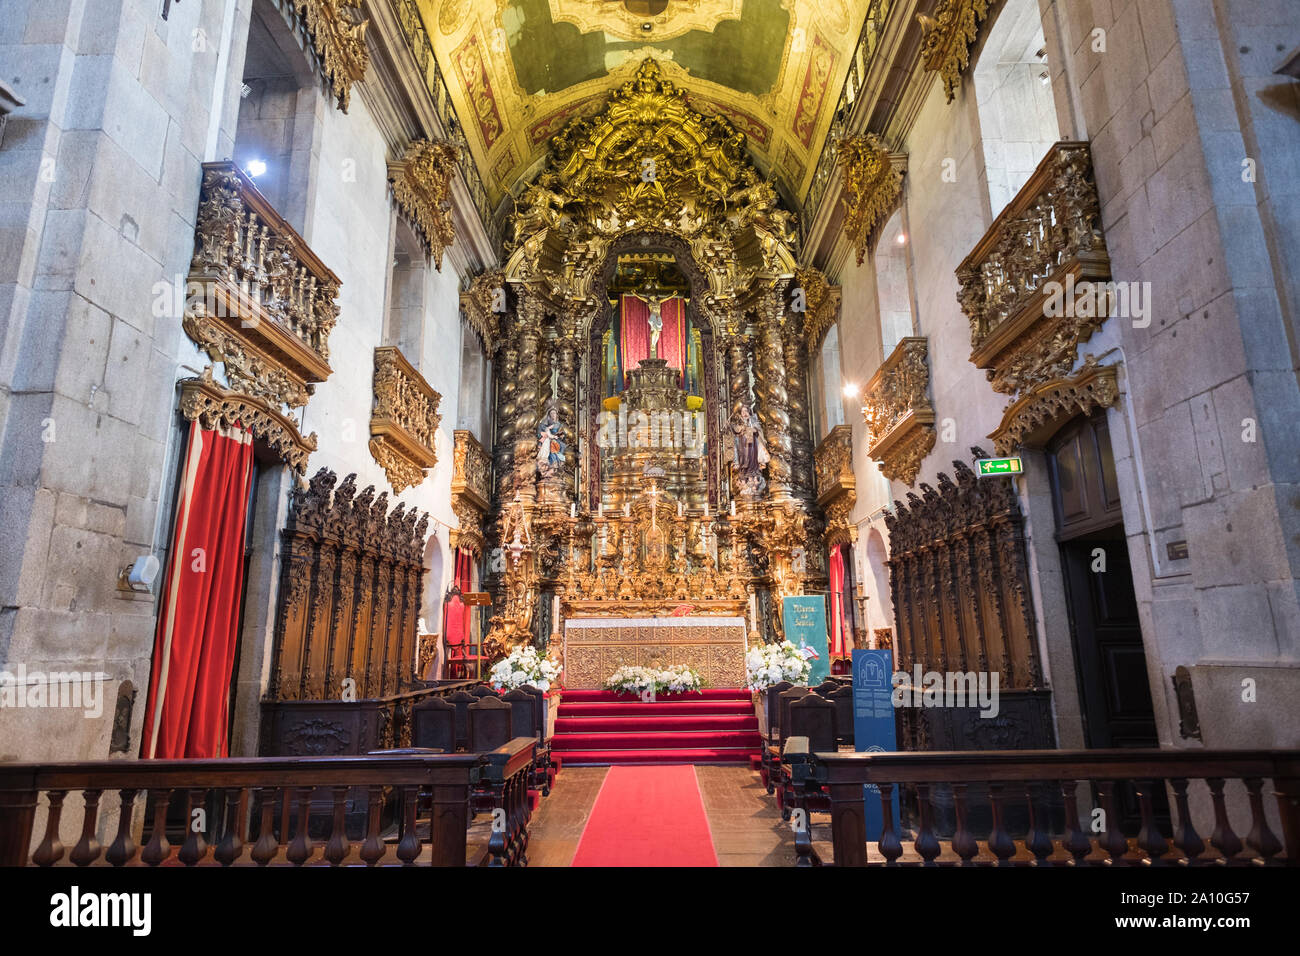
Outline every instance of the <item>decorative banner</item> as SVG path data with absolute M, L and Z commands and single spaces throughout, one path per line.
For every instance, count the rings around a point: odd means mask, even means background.
M 855 751 L 873 753 L 894 752 L 896 748 L 895 714 L 892 699 L 892 650 L 854 649 L 852 655 L 854 725 Z M 879 788 L 874 784 L 866 784 L 864 790 L 866 839 L 870 842 L 877 842 L 883 829 L 883 816 Z M 895 786 L 893 794 L 893 818 L 896 827 L 900 826 L 899 788 Z
M 812 670 L 808 680 L 808 686 L 813 686 L 827 679 L 829 675 L 829 657 L 825 599 L 823 595 L 787 597 L 783 598 L 783 619 L 786 638 L 798 647 L 811 649 L 816 655 L 811 657 Z

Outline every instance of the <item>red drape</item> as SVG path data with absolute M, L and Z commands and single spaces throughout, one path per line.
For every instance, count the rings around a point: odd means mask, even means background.
M 228 707 L 243 584 L 244 533 L 253 463 L 252 435 L 237 427 L 226 433 L 202 429 L 196 422 L 191 425 L 163 600 L 157 627 L 142 750 L 145 758 L 215 758 L 227 756 Z
M 645 301 L 633 295 L 626 294 L 621 297 L 621 310 L 620 314 L 621 340 L 620 345 L 624 371 L 637 368 L 639 361 L 650 356 L 649 307 Z M 659 356 L 666 359 L 669 366 L 681 370 L 685 368 L 686 354 L 685 300 L 680 297 L 672 297 L 661 302 L 660 313 L 663 325 L 658 345 Z
M 459 594 L 454 594 L 446 603 L 444 609 L 444 645 L 449 648 L 462 645 L 468 640 L 470 608 L 465 604 Z M 472 577 L 471 554 L 466 550 L 457 548 L 454 583 L 461 593 L 472 590 Z M 449 649 L 448 658 L 455 656 Z
M 842 547 L 838 545 L 831 550 L 830 558 L 829 579 L 831 598 L 831 620 L 830 635 L 831 641 L 829 652 L 831 659 L 845 655 L 843 592 L 845 572 Z

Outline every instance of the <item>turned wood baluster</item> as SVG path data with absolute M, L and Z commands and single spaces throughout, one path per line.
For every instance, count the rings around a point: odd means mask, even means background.
M 360 849 L 360 857 L 367 865 L 374 866 L 384 855 L 385 847 L 380 837 L 380 819 L 383 802 L 383 786 L 371 784 L 367 790 L 367 827 L 365 839 Z
M 1273 777 L 1273 787 L 1281 824 L 1282 836 L 1285 850 L 1284 861 L 1293 866 L 1300 864 L 1300 779 L 1295 776 L 1294 761 L 1288 761 L 1280 773 L 1275 773 Z
M 293 788 L 297 801 L 297 828 L 293 839 L 288 846 L 286 857 L 294 866 L 301 866 L 311 857 L 314 846 L 308 832 L 311 796 L 314 788 L 309 786 Z
M 332 790 L 333 804 L 333 816 L 331 832 L 325 846 L 325 858 L 333 865 L 338 866 L 348 854 L 351 848 L 346 834 L 345 811 L 345 802 L 349 787 L 345 786 L 333 786 Z
M 166 817 L 172 793 L 171 789 L 149 790 L 148 795 L 153 801 L 153 814 L 150 838 L 141 856 L 142 862 L 150 866 L 157 866 L 166 859 L 170 851 L 170 844 L 166 836 Z
M 933 808 L 931 804 L 931 784 L 919 782 L 916 786 L 920 821 L 913 849 L 925 860 L 924 865 L 930 866 L 939 854 L 941 848 L 932 824 Z
M 957 826 L 951 844 L 952 849 L 961 859 L 963 865 L 969 865 L 978 852 L 978 843 L 968 826 L 968 805 L 967 800 L 968 784 L 955 782 L 952 786 Z
M 59 827 L 66 790 L 52 790 L 48 792 L 49 809 L 44 837 L 32 856 L 32 862 L 38 866 L 50 866 L 62 858 L 65 849 L 59 838 Z
M 186 837 L 177 856 L 186 866 L 193 866 L 202 860 L 208 850 L 205 838 L 206 822 L 206 810 L 204 806 L 207 794 L 206 787 L 186 790 L 186 803 L 185 818 Z M 205 824 L 197 827 L 194 811 L 197 809 L 201 811 L 199 819 Z
M 397 848 L 397 855 L 404 865 L 411 865 L 420 854 L 421 844 L 416 827 L 416 811 L 419 793 L 419 787 L 412 785 L 405 785 L 400 788 L 402 798 L 403 833 Z
M 998 866 L 1006 866 L 1015 852 L 1015 845 L 1005 828 L 1003 820 L 1004 802 L 1004 785 L 999 783 L 989 783 L 989 790 L 992 818 L 992 826 L 988 841 L 988 849 L 998 857 Z
M 892 798 L 895 785 L 891 782 L 882 782 L 878 784 L 883 814 L 883 825 L 878 844 L 879 851 L 886 859 L 886 865 L 894 864 L 903 853 L 900 835 L 893 817 L 893 807 Z
M 1174 792 L 1178 821 L 1174 831 L 1173 845 L 1194 863 L 1205 849 L 1205 845 L 1196 831 L 1190 813 L 1187 794 L 1188 782 L 1187 778 L 1171 778 L 1169 782 Z
M 1252 827 L 1246 837 L 1246 844 L 1257 851 L 1263 860 L 1267 861 L 1282 850 L 1282 844 L 1272 832 L 1264 815 L 1262 795 L 1262 777 L 1242 778 L 1248 792 L 1252 816 Z
M 1227 861 L 1231 861 L 1242 850 L 1243 845 L 1231 827 L 1228 817 L 1224 797 L 1224 778 L 1205 778 L 1211 792 L 1215 816 L 1215 826 L 1210 839 L 1211 844 L 1221 852 Z
M 223 866 L 231 866 L 239 856 L 243 848 L 242 833 L 244 822 L 246 790 L 242 788 L 230 788 L 225 791 L 225 809 L 222 836 L 214 851 L 214 859 Z
M 1046 806 L 1041 800 L 1042 794 L 1042 785 L 1035 782 L 1026 782 L 1023 788 L 1027 804 L 1029 817 L 1029 830 L 1026 840 L 1026 846 L 1035 857 L 1035 865 L 1043 866 L 1053 851 L 1053 842 L 1050 835 L 1050 822 Z
M 273 787 L 261 787 L 256 789 L 261 803 L 259 833 L 251 852 L 251 858 L 260 866 L 264 866 L 273 859 L 279 849 L 279 841 L 273 831 L 277 790 Z
M 1152 802 L 1152 793 L 1157 785 L 1164 782 L 1152 779 L 1137 781 L 1141 823 L 1137 839 L 1138 846 L 1147 853 L 1153 863 L 1170 862 L 1159 859 L 1168 851 L 1168 844 L 1159 829 L 1158 823 L 1155 821 Z
M 1079 824 L 1077 793 L 1078 782 L 1074 780 L 1064 780 L 1059 783 L 1064 803 L 1067 831 L 1067 837 L 1063 847 L 1072 855 L 1071 865 L 1080 865 L 1092 849 L 1091 841 Z
M 78 866 L 85 866 L 95 861 L 101 853 L 101 846 L 95 835 L 98 817 L 98 806 L 102 789 L 85 789 L 84 793 L 85 805 L 81 838 L 70 854 L 69 861 Z
M 136 796 L 139 791 L 135 789 L 121 789 L 119 793 L 120 799 L 119 818 L 116 836 L 105 855 L 105 859 L 113 866 L 124 866 L 134 857 L 137 847 L 131 835 L 133 808 Z
M 1105 824 L 1105 836 L 1101 842 L 1104 849 L 1109 852 L 1111 859 L 1107 862 L 1111 864 L 1121 861 L 1127 851 L 1127 842 L 1119 827 L 1119 812 L 1115 796 L 1115 781 L 1107 780 L 1096 782 L 1100 795 Z

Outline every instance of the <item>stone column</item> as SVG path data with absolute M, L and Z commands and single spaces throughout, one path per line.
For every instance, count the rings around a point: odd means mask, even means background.
M 781 316 L 783 311 L 784 283 L 779 281 L 763 298 L 760 304 L 758 351 L 756 357 L 756 383 L 757 413 L 762 424 L 770 460 L 768 464 L 769 492 L 779 498 L 789 497 L 791 484 L 791 444 L 784 353 L 781 332 Z

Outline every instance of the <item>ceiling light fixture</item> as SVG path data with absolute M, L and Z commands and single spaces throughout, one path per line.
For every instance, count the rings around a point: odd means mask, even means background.
M 907 240 L 906 233 L 900 233 L 897 238 L 896 242 L 900 245 L 905 244 Z
M 855 398 L 859 392 L 859 386 L 855 383 L 850 382 L 843 385 L 843 394 L 848 398 Z
M 250 177 L 255 178 L 262 176 L 267 170 L 267 165 L 263 160 L 257 159 L 252 159 L 246 164 L 245 171 Z

